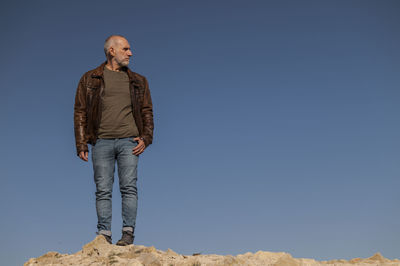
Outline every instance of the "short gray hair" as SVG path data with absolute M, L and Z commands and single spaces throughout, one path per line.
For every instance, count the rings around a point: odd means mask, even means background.
M 109 36 L 105 41 L 104 46 L 104 52 L 107 58 L 108 54 L 108 50 L 110 49 L 110 47 L 115 45 L 118 38 L 122 38 L 127 39 L 124 36 L 120 35 L 113 35 Z

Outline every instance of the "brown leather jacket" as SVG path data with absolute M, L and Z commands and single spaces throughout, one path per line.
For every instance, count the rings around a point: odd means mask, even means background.
M 102 102 L 101 98 L 104 91 L 104 80 L 103 71 L 105 62 L 98 67 L 85 73 L 81 78 L 76 92 L 74 110 L 74 125 L 77 154 L 83 151 L 88 151 L 88 144 L 95 144 L 97 139 L 97 133 L 101 119 Z M 134 117 L 139 133 L 139 137 L 143 138 L 146 147 L 152 143 L 154 126 L 153 121 L 152 101 L 147 81 L 145 77 L 133 72 L 127 67 L 127 71 L 130 83 L 130 89 L 131 99 Z

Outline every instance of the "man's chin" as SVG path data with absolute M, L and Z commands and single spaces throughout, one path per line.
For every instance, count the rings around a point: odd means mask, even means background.
M 129 63 L 129 60 L 128 62 L 124 61 L 125 62 L 120 62 L 118 65 L 121 67 L 128 67 Z

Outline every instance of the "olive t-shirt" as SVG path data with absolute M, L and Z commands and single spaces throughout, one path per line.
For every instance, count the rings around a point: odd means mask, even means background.
M 129 79 L 127 73 L 123 71 L 118 72 L 110 70 L 106 67 L 104 67 L 104 80 L 105 84 L 104 93 L 102 99 L 102 113 L 100 125 L 98 131 L 98 138 L 121 138 L 135 136 L 139 135 L 137 127 L 133 115 L 131 99 L 129 87 Z

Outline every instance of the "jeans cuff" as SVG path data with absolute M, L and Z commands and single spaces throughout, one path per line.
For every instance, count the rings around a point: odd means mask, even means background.
M 133 232 L 133 227 L 123 227 L 122 229 L 123 233 L 124 231 Z
M 105 235 L 111 237 L 112 233 L 111 231 L 105 230 L 101 230 L 95 234 L 100 235 Z

